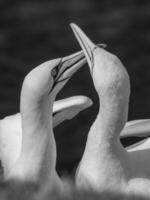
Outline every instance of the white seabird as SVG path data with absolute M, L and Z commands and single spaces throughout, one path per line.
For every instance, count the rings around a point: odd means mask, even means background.
M 130 80 L 127 72 L 120 60 L 114 55 L 101 48 L 97 47 L 83 32 L 77 25 L 71 24 L 72 29 L 84 52 L 89 65 L 95 89 L 99 97 L 100 103 L 100 110 L 89 132 L 84 153 L 79 166 L 76 178 L 77 187 L 91 189 L 98 192 L 107 191 L 122 192 L 126 194 L 133 194 L 145 196 L 150 198 L 150 146 L 144 150 L 137 150 L 129 152 L 123 147 L 120 141 L 120 135 L 127 121 L 129 101 L 130 91 Z
M 20 156 L 14 164 L 10 169 L 5 169 L 4 176 L 5 174 L 5 180 L 16 179 L 23 181 L 29 181 L 36 182 L 40 181 L 40 183 L 47 182 L 49 181 L 53 185 L 62 183 L 55 170 L 56 160 L 56 146 L 53 132 L 52 119 L 52 115 L 53 105 L 57 94 L 68 81 L 75 72 L 86 62 L 83 53 L 81 52 L 75 54 L 62 58 L 55 59 L 44 63 L 40 65 L 34 69 L 25 77 L 22 88 L 21 93 L 20 106 L 20 110 L 22 121 L 22 143 Z

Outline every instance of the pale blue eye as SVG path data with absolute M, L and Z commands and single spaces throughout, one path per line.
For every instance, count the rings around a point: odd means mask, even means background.
M 51 75 L 53 78 L 57 78 L 56 77 L 58 73 L 57 69 L 55 68 L 54 67 L 51 71 Z

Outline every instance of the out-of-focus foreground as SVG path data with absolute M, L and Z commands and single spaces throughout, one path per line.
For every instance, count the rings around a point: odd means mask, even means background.
M 38 184 L 27 183 L 23 183 L 15 181 L 13 181 L 8 183 L 2 184 L 0 184 L 0 199 L 3 200 L 17 200 L 19 199 L 24 200 L 28 199 L 29 200 L 121 200 L 119 199 L 128 200 L 147 200 L 149 199 L 141 196 L 137 196 L 136 194 L 128 195 L 127 195 L 120 193 L 116 193 L 109 191 L 103 192 L 99 194 L 98 194 L 94 192 L 81 190 L 77 190 L 70 181 L 68 182 L 69 186 L 66 190 L 66 192 L 61 192 L 57 189 L 59 188 L 53 188 L 51 191 L 48 184 L 46 188 L 41 189 Z

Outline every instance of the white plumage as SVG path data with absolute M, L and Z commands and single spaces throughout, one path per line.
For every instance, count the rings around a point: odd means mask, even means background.
M 142 195 L 150 198 L 150 148 L 149 144 L 145 150 L 135 149 L 131 152 L 125 149 L 120 142 L 120 135 L 127 121 L 129 101 L 130 91 L 130 83 L 128 74 L 123 65 L 118 58 L 105 50 L 98 47 L 88 38 L 78 26 L 71 24 L 72 28 L 86 56 L 90 69 L 94 85 L 100 100 L 100 110 L 89 132 L 85 149 L 82 159 L 79 166 L 76 181 L 78 187 L 82 187 L 88 189 L 90 188 L 98 192 L 107 191 L 123 192 L 126 194 L 131 194 Z
M 68 57 L 60 58 L 46 62 L 40 65 L 34 69 L 26 76 L 22 86 L 20 104 L 21 122 L 22 136 L 22 140 L 21 151 L 19 157 L 11 167 L 4 166 L 4 174 L 5 180 L 18 179 L 24 181 L 30 181 L 34 182 L 40 181 L 40 183 L 47 182 L 53 185 L 58 184 L 60 187 L 61 181 L 57 174 L 55 169 L 57 152 L 56 151 L 56 146 L 53 131 L 52 119 L 53 107 L 54 101 L 57 94 L 67 82 L 76 71 L 85 63 L 85 59 L 82 51 L 77 53 L 69 56 Z M 78 104 L 82 104 L 81 101 Z M 19 118 L 19 115 L 15 116 Z

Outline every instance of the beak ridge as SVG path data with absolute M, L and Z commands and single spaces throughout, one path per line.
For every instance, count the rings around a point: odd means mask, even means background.
M 83 50 L 84 53 L 86 57 L 88 63 L 91 69 L 92 66 L 93 52 L 93 50 L 97 47 L 86 35 L 76 24 L 72 23 L 70 25 L 80 45 Z

